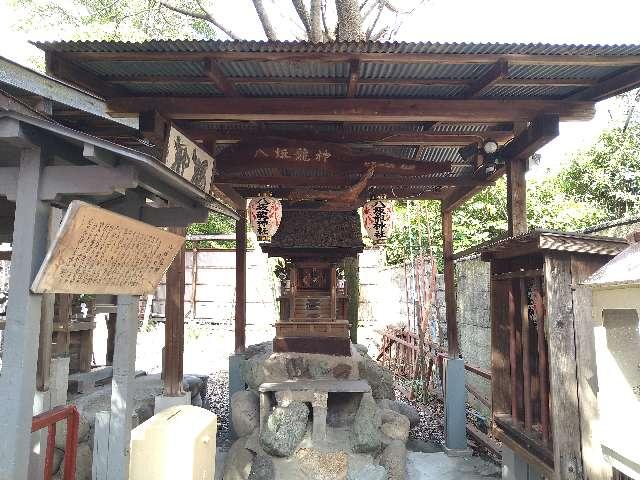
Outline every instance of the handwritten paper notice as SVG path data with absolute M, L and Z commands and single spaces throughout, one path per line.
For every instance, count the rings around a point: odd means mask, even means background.
M 56 237 L 31 287 L 33 293 L 116 294 L 128 294 L 133 295 L 152 294 L 184 242 L 184 238 L 141 222 L 80 201 L 73 201 L 69 207 Z

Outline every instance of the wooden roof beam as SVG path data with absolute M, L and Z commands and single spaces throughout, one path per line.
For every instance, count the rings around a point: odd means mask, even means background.
M 238 96 L 238 92 L 235 87 L 224 74 L 215 61 L 211 59 L 207 59 L 205 63 L 205 70 L 207 78 L 216 86 L 216 88 L 227 96 L 232 97 Z
M 127 90 L 119 86 L 109 84 L 90 72 L 71 62 L 63 56 L 53 52 L 46 52 L 45 57 L 46 69 L 46 73 L 51 76 L 90 91 L 94 94 L 103 97 L 111 97 L 128 94 Z
M 385 63 L 455 64 L 493 64 L 503 59 L 513 65 L 582 65 L 605 66 L 623 66 L 640 65 L 640 57 L 636 55 L 580 55 L 507 54 L 436 54 L 414 53 L 360 53 L 356 54 L 347 52 L 263 52 L 259 51 L 247 52 L 230 51 L 222 52 L 154 52 L 133 51 L 129 52 L 70 52 L 69 56 L 80 61 L 180 61 L 207 60 L 241 61 L 248 60 L 256 61 L 305 62 L 329 62 L 348 63 L 355 58 L 362 62 Z M 43 49 L 54 52 L 45 45 L 40 45 Z
M 433 146 L 464 146 L 475 142 L 480 143 L 486 139 L 493 139 L 499 143 L 504 143 L 513 137 L 513 130 L 490 130 L 474 133 L 420 132 L 397 133 L 368 131 L 348 133 L 322 133 L 311 131 L 292 131 L 286 133 L 287 138 L 312 141 L 321 141 L 335 143 L 369 143 L 379 145 L 410 145 Z M 284 134 L 281 130 L 261 129 L 255 132 L 241 129 L 215 130 L 191 128 L 187 125 L 181 125 L 180 129 L 189 134 L 190 138 L 197 140 L 203 140 L 215 135 L 218 144 L 232 144 L 244 141 L 256 141 L 261 136 L 271 137 Z
M 466 93 L 467 98 L 475 98 L 480 97 L 494 86 L 498 82 L 507 76 L 509 67 L 506 60 L 501 59 L 497 62 L 481 77 L 470 84 L 467 92 Z
M 559 120 L 557 116 L 551 115 L 546 115 L 538 118 L 526 129 L 506 145 L 499 149 L 497 157 L 502 158 L 508 161 L 513 158 L 527 158 L 543 146 L 558 136 L 559 132 Z M 442 208 L 446 211 L 451 211 L 457 208 L 481 190 L 495 182 L 504 172 L 504 168 L 500 168 L 485 180 L 475 186 L 469 187 L 458 187 L 448 196 L 443 201 Z
M 312 177 L 302 176 L 219 176 L 215 178 L 216 185 L 228 185 L 247 188 L 251 185 L 277 185 L 283 187 L 334 187 L 349 186 L 357 182 L 345 176 L 341 176 L 316 176 Z M 445 186 L 474 186 L 481 182 L 476 177 L 446 177 L 424 178 L 405 176 L 385 176 L 375 175 L 368 183 L 369 186 Z
M 580 100 L 588 98 L 594 101 L 599 101 L 628 91 L 640 87 L 640 67 L 636 67 L 627 70 L 617 75 L 604 80 L 569 97 L 571 99 Z
M 358 88 L 360 65 L 360 60 L 354 60 L 350 62 L 350 67 L 349 78 L 347 88 L 347 97 L 355 97 L 357 93 Z
M 438 99 L 304 98 L 304 109 L 299 98 L 252 98 L 180 97 L 116 97 L 107 102 L 111 114 L 124 116 L 135 115 L 139 112 L 156 109 L 170 119 L 195 120 L 238 120 L 271 121 L 406 122 L 416 121 L 473 122 L 491 123 L 498 122 L 529 121 L 543 114 L 556 114 L 563 120 L 590 120 L 595 114 L 594 104 L 590 102 L 581 102 L 550 100 L 505 100 L 485 99 L 445 100 Z

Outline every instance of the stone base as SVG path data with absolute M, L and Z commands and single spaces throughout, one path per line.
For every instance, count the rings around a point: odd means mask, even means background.
M 468 448 L 464 449 L 453 449 L 447 448 L 443 441 L 442 446 L 443 450 L 446 455 L 450 457 L 469 457 L 473 456 L 473 452 L 472 450 Z
M 155 397 L 154 415 L 160 412 L 170 407 L 180 405 L 191 405 L 191 396 L 190 392 L 186 392 L 180 396 L 170 396 L 160 395 Z
M 289 337 L 279 338 L 275 337 L 273 341 L 273 351 L 277 353 L 290 352 L 302 353 L 323 354 L 337 356 L 351 356 L 351 343 L 349 338 L 331 337 Z

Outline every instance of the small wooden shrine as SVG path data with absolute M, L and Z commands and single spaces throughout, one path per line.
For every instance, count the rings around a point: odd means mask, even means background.
M 280 316 L 276 326 L 276 336 L 273 343 L 275 352 L 321 353 L 350 356 L 349 324 L 347 318 L 347 307 L 349 298 L 346 294 L 344 280 L 339 280 L 340 264 L 344 258 L 356 255 L 363 250 L 360 222 L 357 212 L 333 212 L 306 210 L 284 210 L 280 227 L 270 244 L 263 244 L 261 248 L 271 256 L 282 257 L 287 261 L 289 275 L 279 298 Z
M 591 417 L 583 410 L 588 397 L 594 394 L 584 371 L 591 366 L 590 359 L 585 357 L 586 342 L 581 342 L 583 331 L 592 327 L 581 320 L 579 310 L 586 304 L 575 287 L 627 246 L 625 240 L 568 233 L 538 231 L 506 239 L 485 247 L 482 251 L 482 259 L 491 262 L 491 281 L 492 413 L 495 436 L 539 472 L 550 478 L 566 479 L 581 478 L 576 472 L 588 471 L 593 460 L 583 453 L 590 438 L 588 430 Z

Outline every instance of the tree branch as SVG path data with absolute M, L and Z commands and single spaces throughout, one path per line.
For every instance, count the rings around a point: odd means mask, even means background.
M 371 40 L 371 36 L 380 18 L 383 11 L 383 6 L 380 4 L 378 7 L 378 11 L 376 16 L 371 24 L 367 30 L 366 35 L 367 40 Z
M 303 2 L 303 0 L 292 0 L 292 3 L 297 13 L 301 20 L 309 38 L 311 37 L 311 27 L 310 22 L 309 15 Z
M 262 0 L 253 0 L 254 7 L 258 16 L 266 36 L 268 40 L 272 41 L 277 40 L 277 36 L 271 24 L 268 16 L 264 8 Z
M 326 0 L 322 0 L 321 7 L 322 17 L 322 21 L 326 40 L 329 41 L 333 41 L 334 39 L 330 33 L 329 30 L 326 18 L 326 14 L 327 8 Z
M 195 0 L 202 12 L 203 13 L 196 12 L 180 7 L 171 4 L 164 0 L 158 0 L 158 3 L 169 10 L 193 18 L 204 20 L 212 24 L 232 39 L 237 40 L 240 38 L 235 33 L 221 24 L 203 5 L 200 0 Z
M 364 39 L 364 35 L 362 29 L 362 18 L 357 0 L 335 0 L 338 22 L 338 32 L 337 39 L 340 41 L 359 41 Z
M 402 10 L 397 7 L 389 0 L 377 0 L 380 5 L 397 14 L 409 14 L 414 12 L 417 7 L 415 7 L 412 9 L 406 10 Z M 424 2 L 420 2 L 420 4 L 422 3 Z
M 312 42 L 321 42 L 323 36 L 322 27 L 321 20 L 322 22 L 321 13 L 321 0 L 310 0 L 310 31 L 309 40 Z

